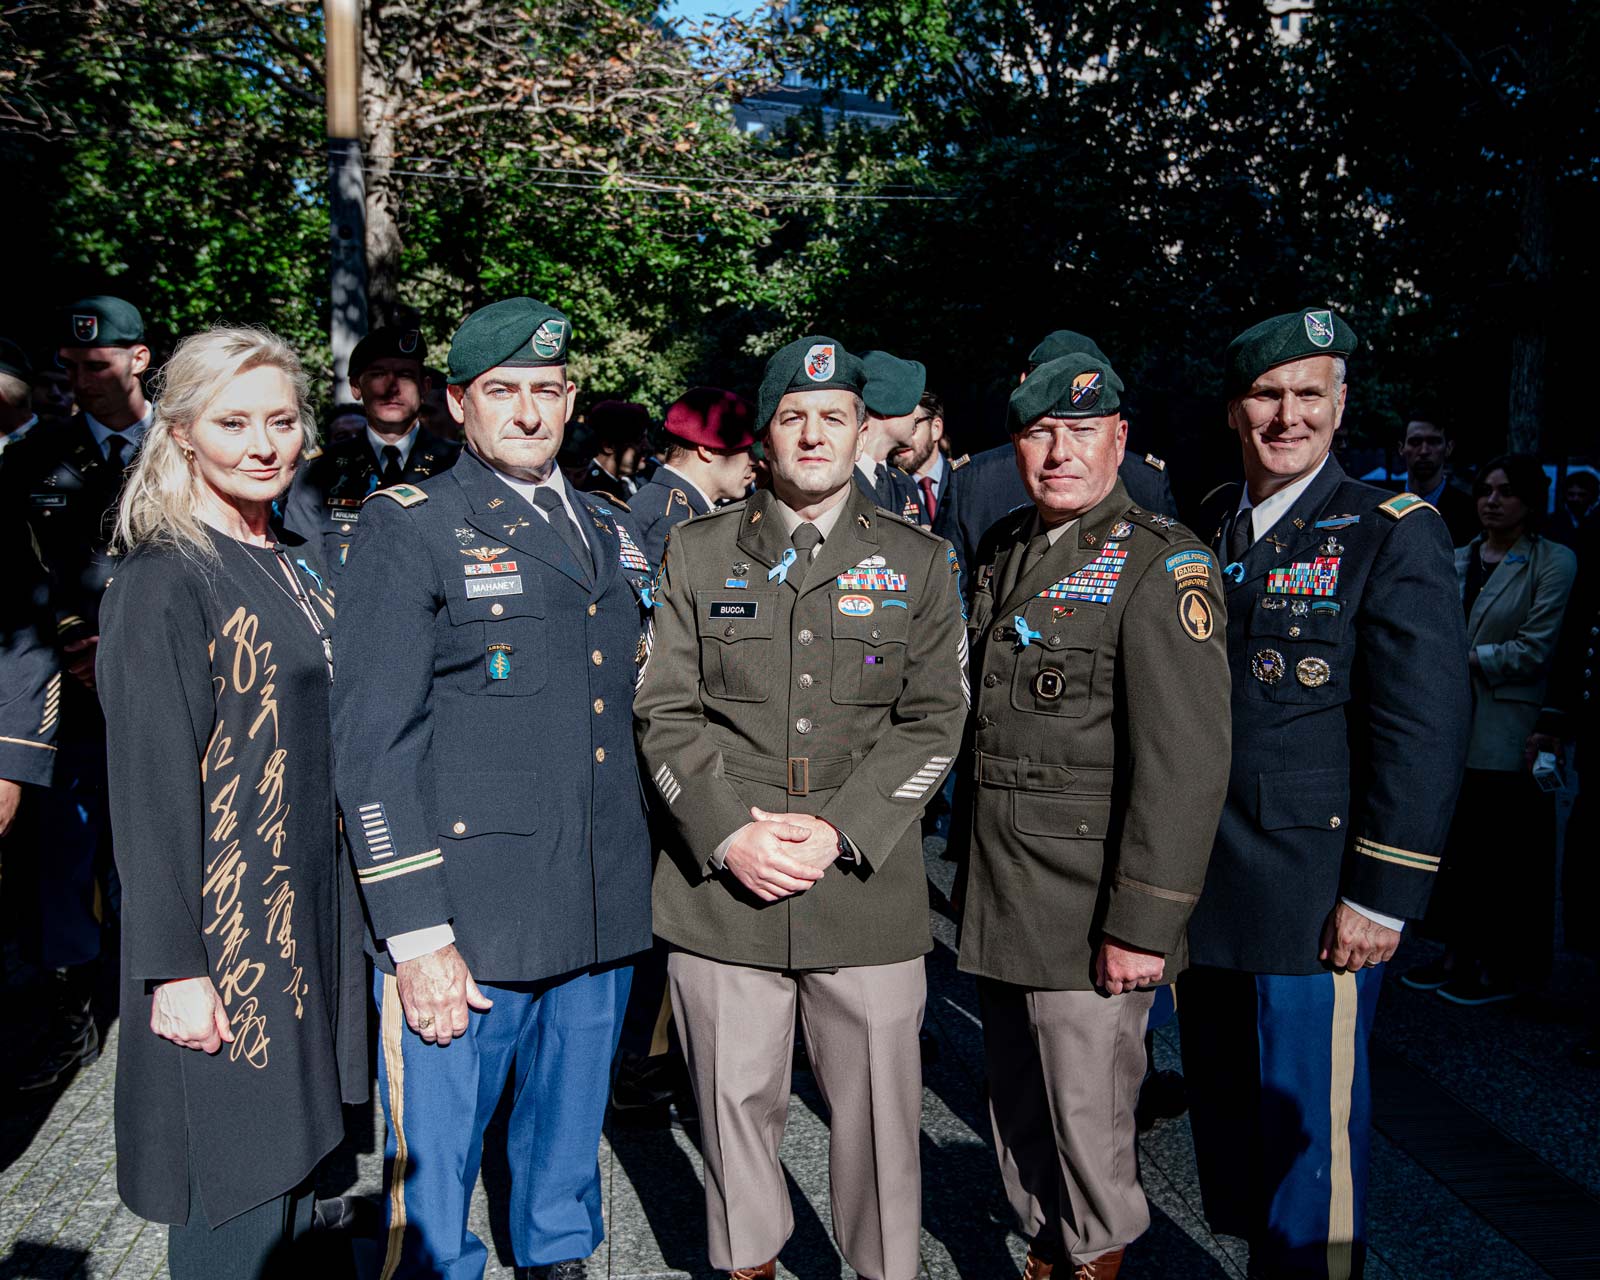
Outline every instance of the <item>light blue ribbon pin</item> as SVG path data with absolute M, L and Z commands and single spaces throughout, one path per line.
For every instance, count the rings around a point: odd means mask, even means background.
M 298 558 L 295 563 L 301 568 L 311 577 L 315 580 L 319 590 L 325 589 L 322 577 L 313 569 L 312 569 L 304 558 Z
M 1021 647 L 1027 647 L 1035 639 L 1041 638 L 1042 632 L 1030 629 L 1022 615 L 1015 615 L 1014 622 Z
M 792 546 L 785 549 L 779 563 L 767 572 L 767 580 L 771 581 L 775 579 L 779 584 L 785 584 L 788 570 L 797 560 L 797 550 Z
M 1236 584 L 1243 581 L 1245 574 L 1244 566 L 1239 562 L 1232 562 L 1223 569 L 1223 574 Z

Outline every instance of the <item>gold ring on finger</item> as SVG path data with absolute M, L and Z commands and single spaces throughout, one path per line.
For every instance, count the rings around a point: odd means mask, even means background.
M 418 1022 L 418 1026 L 419 1030 L 424 1031 L 431 1029 L 435 1021 L 434 1015 L 428 1014 L 419 1017 Z

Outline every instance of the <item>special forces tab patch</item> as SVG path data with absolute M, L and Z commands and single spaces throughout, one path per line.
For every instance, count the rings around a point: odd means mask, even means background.
M 513 646 L 505 643 L 493 643 L 487 646 L 487 667 L 489 679 L 498 681 L 509 679 L 511 674 L 511 660 L 510 656 L 513 651 Z
M 1173 575 L 1175 588 L 1181 589 L 1187 586 L 1209 586 L 1212 559 L 1207 552 L 1192 550 L 1167 557 L 1164 563 L 1166 570 Z

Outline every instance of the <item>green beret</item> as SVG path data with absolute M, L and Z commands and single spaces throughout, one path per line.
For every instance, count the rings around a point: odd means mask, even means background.
M 58 346 L 62 347 L 123 347 L 142 344 L 144 340 L 144 328 L 141 314 L 132 304 L 122 299 L 106 295 L 99 295 L 80 299 L 63 310 Z
M 7 374 L 27 382 L 31 383 L 34 375 L 33 367 L 25 352 L 16 344 L 8 339 L 0 337 L 0 373 Z
M 783 396 L 792 391 L 843 389 L 860 396 L 866 380 L 861 361 L 835 340 L 825 336 L 811 335 L 785 345 L 768 360 L 759 391 L 757 428 L 761 433 L 768 429 Z
M 1277 316 L 1262 322 L 1243 332 L 1229 344 L 1224 357 L 1225 394 L 1230 400 L 1245 394 L 1261 373 L 1283 363 L 1320 355 L 1344 357 L 1353 353 L 1357 343 L 1356 334 L 1342 318 L 1329 309 L 1308 308 Z
M 1119 411 L 1124 385 L 1109 363 L 1088 353 L 1079 352 L 1048 361 L 1030 374 L 1010 395 L 1008 407 L 1008 428 L 1013 435 L 1024 430 L 1041 417 L 1081 419 L 1109 416 Z
M 861 394 L 869 412 L 880 417 L 900 417 L 913 412 L 926 388 L 926 368 L 920 361 L 899 358 L 883 351 L 869 351 L 860 356 L 865 379 Z
M 371 331 L 356 344 L 349 361 L 349 376 L 354 379 L 379 359 L 398 358 L 426 364 L 427 349 L 417 328 L 380 327 Z
M 465 385 L 494 367 L 562 367 L 567 361 L 571 324 L 562 312 L 532 298 L 517 297 L 490 304 L 472 313 L 454 333 L 449 352 L 449 385 Z
M 1086 335 L 1070 330 L 1056 330 L 1047 336 L 1029 353 L 1027 366 L 1030 373 L 1043 364 L 1055 359 L 1078 353 L 1085 353 L 1102 362 L 1109 363 L 1109 359 L 1095 341 Z

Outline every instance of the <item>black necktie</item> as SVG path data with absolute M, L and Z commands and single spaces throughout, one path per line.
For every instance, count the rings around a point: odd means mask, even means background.
M 124 470 L 127 464 L 130 442 L 126 437 L 120 434 L 112 434 L 106 439 L 108 461 L 112 467 L 119 471 Z
M 590 550 L 580 531 L 569 516 L 560 494 L 551 487 L 538 487 L 534 494 L 534 503 L 547 514 L 549 523 L 570 549 L 585 572 L 592 575 L 594 567 Z
M 1230 563 L 1241 563 L 1253 544 L 1253 507 L 1247 507 L 1236 514 L 1228 538 L 1228 555 Z
M 384 488 L 400 483 L 404 474 L 400 462 L 400 451 L 396 445 L 384 445 L 381 451 L 382 466 L 381 473 L 381 483 Z
M 805 522 L 796 527 L 792 535 L 791 542 L 796 552 L 796 559 L 788 574 L 788 580 L 792 582 L 797 591 L 802 587 L 816 546 L 823 540 L 820 531 L 813 523 Z

